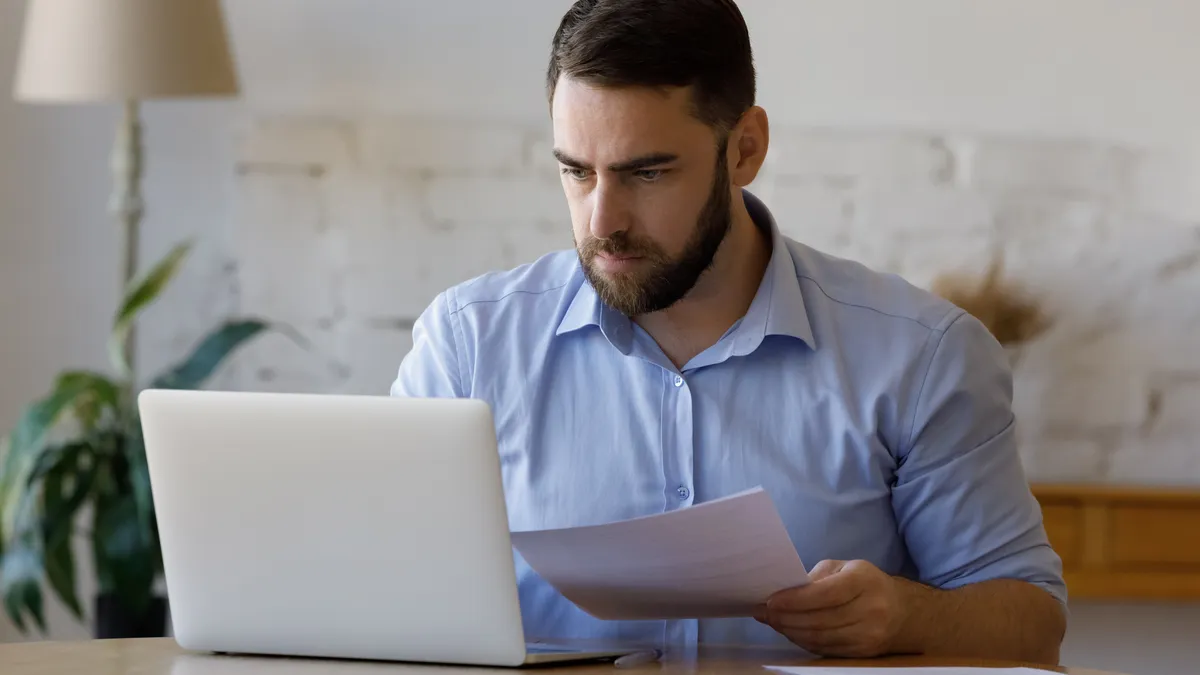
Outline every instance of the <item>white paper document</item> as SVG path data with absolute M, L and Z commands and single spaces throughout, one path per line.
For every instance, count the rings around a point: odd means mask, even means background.
M 947 665 L 932 665 L 922 668 L 892 668 L 888 667 L 874 668 L 823 668 L 818 665 L 808 665 L 798 668 L 791 665 L 767 665 L 767 669 L 790 675 L 1048 675 L 1048 671 L 1031 668 L 973 668 L 951 667 Z
M 776 591 L 809 583 L 807 572 L 768 494 L 759 487 L 748 491 L 668 513 L 600 525 L 513 533 L 512 544 L 535 572 L 589 615 L 608 620 L 738 617 L 751 616 L 755 607 Z

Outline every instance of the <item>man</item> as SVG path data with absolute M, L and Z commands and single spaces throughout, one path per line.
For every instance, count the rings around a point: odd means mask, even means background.
M 391 393 L 400 396 L 471 397 L 486 400 L 494 409 L 511 527 L 520 530 L 586 525 L 669 511 L 762 484 L 775 502 L 814 583 L 776 593 L 754 618 L 663 622 L 603 622 L 586 615 L 521 564 L 519 586 L 526 629 L 535 636 L 736 643 L 791 642 L 816 654 L 861 657 L 895 653 L 949 654 L 1056 663 L 1064 628 L 1065 587 L 1015 450 L 1010 375 L 1002 348 L 973 316 L 895 277 L 882 275 L 783 237 L 766 206 L 744 189 L 754 179 L 768 150 L 768 117 L 755 103 L 755 77 L 747 28 L 730 0 L 579 0 L 567 11 L 554 38 L 547 80 L 554 141 L 577 250 L 554 253 L 515 270 L 486 275 L 442 292 L 421 317 Z

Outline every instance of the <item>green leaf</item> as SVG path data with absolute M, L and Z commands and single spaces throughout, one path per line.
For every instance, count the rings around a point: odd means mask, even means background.
M 40 583 L 42 565 L 40 556 L 32 544 L 26 539 L 15 540 L 0 562 L 0 589 L 8 615 L 23 633 L 28 630 L 23 616 L 27 612 L 43 632 L 46 631 Z
M 44 540 L 49 538 L 49 532 L 62 527 L 70 531 L 73 527 L 73 517 L 87 496 L 93 474 L 90 468 L 80 469 L 80 457 L 91 450 L 89 443 L 78 441 L 48 449 L 40 455 L 34 469 L 29 476 L 26 488 L 26 495 L 36 497 L 40 496 L 42 500 L 40 522 Z M 27 520 L 24 525 L 18 524 L 16 534 L 31 530 L 36 521 Z
M 92 466 L 80 461 L 92 451 L 88 441 L 76 441 L 67 444 L 47 447 L 31 458 L 29 470 L 24 474 L 17 508 L 11 511 L 11 543 L 4 557 L 0 579 L 6 609 L 16 624 L 24 624 L 24 614 L 30 615 L 39 626 L 43 626 L 41 578 L 44 574 L 53 589 L 79 619 L 83 616 L 76 590 L 75 566 L 71 548 L 74 516 L 86 499 L 91 484 Z M 87 378 L 63 378 L 64 382 L 87 381 Z
M 115 318 L 109 341 L 109 356 L 114 366 L 123 376 L 128 377 L 130 373 L 130 366 L 125 359 L 124 348 L 127 335 L 138 313 L 157 298 L 176 273 L 191 247 L 191 242 L 184 242 L 174 248 L 141 279 L 132 283 L 128 288 Z
M 97 505 L 96 521 L 93 530 L 93 547 L 101 590 L 113 592 L 120 598 L 123 605 L 134 613 L 140 613 L 148 607 L 153 591 L 156 555 L 151 541 L 143 538 L 137 519 L 137 508 L 132 495 L 125 494 Z
M 88 444 L 80 443 L 76 452 L 65 454 L 62 463 L 51 471 L 51 475 L 63 474 L 62 484 L 66 485 L 69 477 L 69 489 L 65 489 L 52 501 L 48 498 L 44 505 L 44 523 L 62 523 L 73 527 L 75 515 L 82 506 L 90 493 L 96 474 L 94 464 L 84 464 L 81 460 L 90 456 L 92 448 Z
M 63 528 L 56 531 L 52 537 L 47 540 L 44 558 L 46 576 L 51 586 L 65 605 L 77 619 L 83 620 L 83 615 L 76 589 L 76 571 L 69 528 Z
M 23 592 L 19 593 L 14 592 L 3 594 L 6 613 L 12 622 L 23 634 L 29 631 L 24 619 L 24 596 Z
M 30 582 L 24 585 L 24 600 L 26 607 L 34 619 L 40 631 L 45 634 L 47 630 L 43 607 L 43 597 L 40 585 Z
M 27 502 L 26 487 L 30 475 L 39 465 L 46 438 L 63 411 L 84 396 L 115 405 L 120 395 L 117 386 L 109 379 L 99 374 L 86 371 L 69 371 L 60 375 L 51 393 L 27 407 L 9 437 L 8 448 L 0 474 L 0 529 L 14 534 L 18 531 L 13 522 L 21 516 L 21 504 Z
M 229 321 L 216 328 L 203 338 L 188 357 L 154 380 L 150 387 L 165 389 L 191 389 L 199 387 L 235 349 L 271 326 L 263 321 L 250 319 Z
M 94 431 L 101 422 L 107 422 L 122 417 L 121 410 L 122 402 L 120 397 L 121 389 L 119 385 L 111 380 L 107 380 L 107 386 L 90 388 L 82 392 L 72 405 L 71 412 L 82 428 L 86 432 Z M 107 419 L 104 413 L 108 413 Z
M 90 387 L 103 388 L 110 383 L 103 377 L 93 373 L 72 371 L 61 374 L 51 392 L 45 397 L 27 406 L 10 436 L 11 445 L 5 464 L 5 471 L 26 453 L 38 447 L 63 410 L 74 402 L 85 391 Z
M 76 514 L 86 498 L 91 486 L 94 472 L 80 461 L 91 448 L 87 443 L 79 442 L 63 446 L 55 452 L 56 460 L 42 480 L 43 512 L 41 523 L 42 539 L 44 543 L 44 560 L 46 576 L 55 592 L 79 620 L 84 617 L 76 591 L 76 571 L 71 542 Z
M 65 461 L 73 463 L 81 450 L 87 445 L 79 441 L 67 444 L 47 447 L 37 456 L 26 480 L 26 490 L 36 490 L 38 481 L 42 481 L 61 464 Z
M 115 405 L 119 399 L 120 391 L 116 384 L 101 374 L 88 371 L 68 371 L 59 375 L 50 394 L 28 406 L 12 432 L 9 460 L 40 445 L 42 441 L 63 410 L 85 394 L 109 405 Z
M 29 470 L 22 473 L 22 483 L 13 494 L 19 496 L 16 507 L 9 510 L 6 527 L 11 540 L 0 564 L 0 588 L 7 612 L 24 632 L 24 614 L 32 616 L 36 624 L 44 630 L 41 581 L 43 570 L 52 587 L 77 617 L 83 618 L 75 588 L 75 571 L 70 542 L 74 515 L 86 498 L 89 487 L 88 472 L 78 473 L 79 458 L 88 448 L 86 443 L 76 442 L 65 445 L 48 447 L 38 454 L 30 457 Z
M 136 507 L 131 496 L 123 495 L 111 501 L 107 508 L 101 510 L 97 519 L 96 535 L 101 541 L 101 548 L 109 560 L 125 560 L 135 557 L 140 553 L 143 547 L 143 540 L 136 526 Z
M 0 595 L 3 595 L 6 613 L 23 634 L 28 630 L 24 620 L 25 608 L 25 598 L 23 584 L 28 573 L 29 562 L 24 559 L 29 555 L 26 551 L 14 546 L 0 559 Z

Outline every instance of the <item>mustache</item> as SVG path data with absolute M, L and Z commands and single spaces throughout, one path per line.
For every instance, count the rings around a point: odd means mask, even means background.
M 591 258 L 597 255 L 603 255 L 621 257 L 640 257 L 654 259 L 662 258 L 662 252 L 657 246 L 650 242 L 645 242 L 632 239 L 622 231 L 612 237 L 605 239 L 590 237 L 582 242 L 580 249 L 585 258 Z

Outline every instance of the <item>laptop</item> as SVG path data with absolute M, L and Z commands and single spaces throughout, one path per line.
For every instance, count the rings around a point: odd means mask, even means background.
M 423 399 L 370 396 L 201 391 L 150 389 L 138 396 L 174 636 L 180 647 L 193 651 L 498 666 L 512 666 L 615 658 L 638 650 L 620 649 L 585 650 L 568 644 L 528 642 L 523 631 L 492 411 L 485 402 L 467 399 Z

